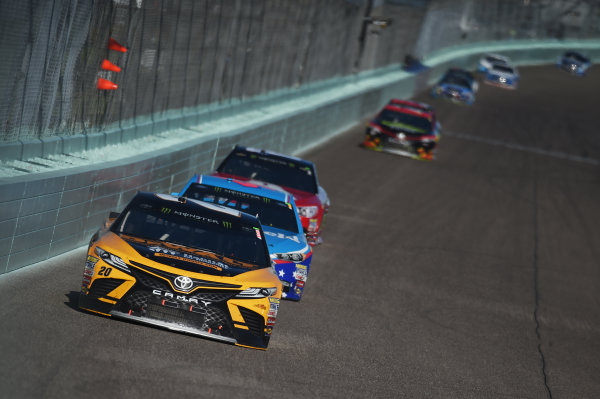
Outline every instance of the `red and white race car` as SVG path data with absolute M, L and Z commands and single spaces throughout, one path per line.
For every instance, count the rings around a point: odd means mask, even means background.
M 323 219 L 330 205 L 330 200 L 325 190 L 319 185 L 315 165 L 309 161 L 294 157 L 260 149 L 240 146 L 236 146 L 217 168 L 213 175 L 217 176 L 234 178 L 240 180 L 256 180 L 279 185 L 293 196 L 299 212 L 303 229 L 309 244 L 314 246 L 322 242 L 321 234 Z

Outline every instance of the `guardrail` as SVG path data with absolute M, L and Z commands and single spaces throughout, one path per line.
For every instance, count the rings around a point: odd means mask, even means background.
M 453 48 L 432 54 L 423 62 L 431 68 L 416 75 L 405 72 L 397 65 L 354 76 L 329 80 L 313 86 L 299 96 L 281 92 L 245 103 L 239 103 L 229 108 L 205 108 L 211 115 L 205 119 L 180 113 L 186 120 L 174 123 L 178 128 L 171 131 L 171 135 L 182 135 L 182 139 L 166 148 L 137 153 L 145 139 L 134 140 L 120 145 L 128 146 L 135 155 L 105 163 L 99 162 L 90 165 L 11 177 L 0 177 L 0 275 L 85 245 L 110 211 L 122 209 L 136 191 L 167 192 L 178 191 L 192 174 L 208 172 L 237 144 L 263 148 L 290 154 L 297 154 L 325 141 L 372 115 L 392 97 L 408 98 L 426 89 L 450 65 L 473 69 L 483 52 L 500 52 L 509 56 L 519 65 L 553 63 L 564 49 L 578 49 L 597 60 L 600 56 L 600 41 L 560 42 L 559 41 L 528 42 L 486 43 Z M 161 126 L 168 127 L 170 122 L 161 121 Z

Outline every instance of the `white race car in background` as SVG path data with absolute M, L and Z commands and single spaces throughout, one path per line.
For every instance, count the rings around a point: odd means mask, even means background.
M 516 89 L 518 85 L 519 78 L 519 74 L 517 68 L 505 63 L 493 63 L 487 70 L 484 77 L 484 83 L 492 85 L 509 89 Z
M 511 65 L 512 63 L 509 57 L 507 57 L 502 55 L 496 54 L 489 53 L 491 54 L 487 54 L 480 59 L 478 69 L 479 72 L 487 72 L 491 68 L 493 64 L 502 64 Z

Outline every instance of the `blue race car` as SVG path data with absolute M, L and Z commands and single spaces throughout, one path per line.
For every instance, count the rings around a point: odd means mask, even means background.
M 580 76 L 584 76 L 587 71 L 591 66 L 591 62 L 590 59 L 577 52 L 573 51 L 566 51 L 562 56 L 557 63 L 557 67 L 573 74 Z
M 473 104 L 475 100 L 475 94 L 478 89 L 478 83 L 471 72 L 457 68 L 449 68 L 437 84 L 433 88 L 431 93 L 434 98 L 440 97 L 449 99 L 453 102 L 469 105 Z
M 278 186 L 262 182 L 237 180 L 230 178 L 200 175 L 194 175 L 182 190 L 175 195 L 217 204 L 235 209 L 258 217 L 263 229 L 275 273 L 283 284 L 282 298 L 299 301 L 301 299 L 312 259 L 312 248 L 307 242 L 293 197 Z
M 505 63 L 493 63 L 487 71 L 484 78 L 484 83 L 491 85 L 509 89 L 516 89 L 520 78 L 519 75 L 518 70 L 514 67 Z

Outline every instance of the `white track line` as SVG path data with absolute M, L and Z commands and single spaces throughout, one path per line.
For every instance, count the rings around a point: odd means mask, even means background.
M 465 134 L 446 131 L 442 133 L 442 137 L 445 136 L 488 144 L 503 147 L 520 151 L 523 151 L 551 157 L 595 165 L 600 165 L 600 160 L 592 158 L 578 156 L 560 152 L 550 151 L 528 146 L 492 139 Z

